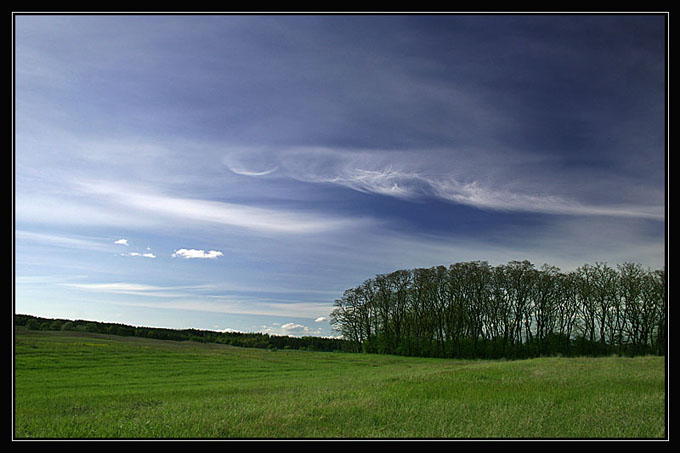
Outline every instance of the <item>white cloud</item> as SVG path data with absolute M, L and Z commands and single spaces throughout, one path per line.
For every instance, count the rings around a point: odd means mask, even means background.
M 361 192 L 372 193 L 400 198 L 413 198 L 422 195 L 421 178 L 415 174 L 409 174 L 393 170 L 392 166 L 388 166 L 380 169 L 367 169 L 357 168 L 345 169 L 342 173 L 330 178 L 326 178 L 318 182 L 331 183 L 345 186 Z
M 120 239 L 115 241 L 114 240 L 114 244 L 119 244 L 127 246 L 129 245 L 127 239 Z
M 223 333 L 247 333 L 241 330 L 230 328 L 225 328 L 223 329 L 219 329 L 216 331 Z
M 62 283 L 63 286 L 101 293 L 123 294 L 127 295 L 146 296 L 157 298 L 182 298 L 191 297 L 195 295 L 194 291 L 203 291 L 206 287 L 202 285 L 194 286 L 169 286 L 171 287 L 123 282 L 117 282 L 115 283 Z
M 647 206 L 627 204 L 617 205 L 597 205 L 580 202 L 549 194 L 529 194 L 487 187 L 476 181 L 469 183 L 460 183 L 458 180 L 428 180 L 429 185 L 437 196 L 443 199 L 484 209 L 507 211 L 516 211 L 571 215 L 606 216 L 648 218 L 660 220 L 664 219 L 663 206 Z
M 154 291 L 163 290 L 166 288 L 158 286 L 123 282 L 117 283 L 91 283 L 69 284 L 64 284 L 64 286 L 68 286 L 83 289 L 107 292 L 145 291 Z
M 139 187 L 132 187 L 115 183 L 82 182 L 78 185 L 85 194 L 98 196 L 100 202 L 111 201 L 115 210 L 126 212 L 123 208 L 128 208 L 135 212 L 141 225 L 151 222 L 155 223 L 171 219 L 190 224 L 203 223 L 232 226 L 260 232 L 295 234 L 309 234 L 341 229 L 362 224 L 362 219 L 349 219 L 322 214 L 281 209 L 275 209 L 209 200 L 168 196 Z
M 271 327 L 265 330 L 270 333 L 291 336 L 317 335 L 321 334 L 321 330 L 312 328 L 301 324 L 290 322 L 282 325 L 278 328 Z
M 314 322 L 318 322 L 317 323 L 326 321 L 328 319 L 325 317 L 319 317 L 315 319 Z
M 564 179 L 542 180 L 541 173 L 549 172 L 550 164 L 535 155 L 506 150 L 501 153 L 482 150 L 425 150 L 397 151 L 370 149 L 295 148 L 291 149 L 250 149 L 248 153 L 240 152 L 229 153 L 222 161 L 231 169 L 238 165 L 238 160 L 265 161 L 279 169 L 274 177 L 286 177 L 305 182 L 339 185 L 358 191 L 405 199 L 434 198 L 489 210 L 548 213 L 552 214 L 648 218 L 664 220 L 664 206 L 654 202 L 647 204 L 621 199 L 598 203 L 587 201 L 594 196 L 604 195 L 597 185 L 604 175 L 579 181 Z M 567 185 L 571 193 L 558 193 Z M 529 172 L 525 167 L 534 169 Z
M 188 249 L 183 248 L 175 251 L 172 256 L 175 257 L 183 257 L 187 259 L 199 258 L 200 259 L 215 259 L 220 256 L 223 256 L 223 253 L 219 251 L 213 250 L 206 252 L 204 250 Z
M 263 176 L 268 175 L 272 173 L 278 169 L 278 167 L 274 167 L 268 170 L 258 172 L 252 171 L 248 171 L 240 168 L 229 166 L 228 167 L 232 172 L 240 175 L 249 176 Z
M 130 256 L 137 257 L 137 256 L 141 257 L 150 258 L 156 258 L 156 256 L 152 253 L 142 253 L 144 254 L 137 252 L 131 252 L 127 253 L 121 254 L 121 256 Z
M 46 233 L 39 233 L 23 230 L 16 230 L 14 233 L 16 238 L 28 243 L 37 242 L 53 246 L 67 248 L 76 248 L 97 251 L 111 251 L 111 246 L 102 239 L 88 237 L 75 235 L 71 235 L 67 236 L 63 235 Z

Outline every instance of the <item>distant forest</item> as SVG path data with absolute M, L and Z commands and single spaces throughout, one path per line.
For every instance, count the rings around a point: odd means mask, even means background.
M 538 269 L 528 261 L 512 261 L 505 265 L 492 266 L 482 260 L 437 267 L 398 271 L 377 276 L 354 288 L 345 291 L 331 314 L 331 323 L 352 346 L 353 351 L 419 356 L 463 358 L 524 358 L 553 355 L 576 356 L 665 354 L 667 342 L 666 270 L 645 270 L 639 264 L 627 263 L 613 267 L 603 263 L 586 264 L 571 272 L 562 272 L 554 266 L 546 265 Z
M 30 330 L 75 331 L 166 340 L 181 341 L 195 341 L 205 343 L 216 343 L 242 347 L 257 348 L 273 350 L 280 349 L 292 349 L 322 351 L 345 351 L 350 349 L 349 343 L 341 339 L 326 338 L 310 336 L 300 337 L 280 336 L 258 333 L 221 332 L 192 329 L 176 329 L 145 327 L 138 327 L 121 324 L 81 320 L 51 319 L 22 314 L 18 314 L 14 317 L 16 326 L 24 326 Z

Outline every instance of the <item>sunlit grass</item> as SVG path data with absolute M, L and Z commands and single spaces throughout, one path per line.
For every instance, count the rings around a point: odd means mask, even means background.
M 237 348 L 213 344 L 182 343 L 71 332 L 33 332 L 18 328 L 15 337 L 14 428 L 16 438 L 525 438 L 661 438 L 665 436 L 665 406 L 664 359 L 660 357 L 617 358 L 547 358 L 517 361 L 471 361 L 285 350 L 273 351 Z

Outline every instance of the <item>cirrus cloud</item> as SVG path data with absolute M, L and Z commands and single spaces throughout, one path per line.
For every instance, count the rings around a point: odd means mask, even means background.
M 306 209 L 296 210 L 273 208 L 196 198 L 174 197 L 155 191 L 114 182 L 92 181 L 78 181 L 73 188 L 79 193 L 96 199 L 99 205 L 109 205 L 110 212 L 130 212 L 136 225 L 142 226 L 148 223 L 158 225 L 154 222 L 170 219 L 190 224 L 211 224 L 224 225 L 262 233 L 303 234 L 311 234 L 342 230 L 350 226 L 364 225 L 373 223 L 370 219 L 360 218 L 349 219 L 343 216 L 311 212 Z M 37 218 L 45 218 L 46 214 L 38 215 Z M 58 214 L 49 212 L 51 218 Z
M 600 186 L 594 181 L 583 178 L 571 188 L 571 193 L 562 193 L 566 181 L 564 176 L 554 175 L 551 181 L 541 181 L 535 176 L 536 170 L 528 171 L 523 168 L 539 166 L 545 172 L 561 164 L 531 153 L 505 149 L 493 151 L 478 149 L 447 150 L 443 149 L 388 150 L 384 149 L 352 149 L 313 147 L 290 148 L 251 148 L 247 154 L 241 151 L 229 152 L 222 160 L 233 172 L 240 158 L 252 165 L 275 165 L 276 173 L 272 178 L 288 178 L 299 181 L 340 186 L 360 192 L 411 200 L 435 199 L 491 211 L 522 212 L 582 216 L 610 216 L 662 220 L 666 217 L 658 189 L 649 200 L 620 193 L 610 193 L 608 200 L 596 201 L 594 197 L 603 195 Z M 605 176 L 621 185 L 633 183 L 612 174 Z M 249 173 L 241 172 L 246 175 L 266 176 L 273 172 Z
M 173 253 L 172 257 L 182 257 L 186 259 L 200 258 L 201 259 L 215 259 L 220 256 L 223 256 L 223 253 L 219 251 L 213 250 L 206 252 L 203 250 L 190 249 L 186 249 L 182 248 L 182 249 L 177 250 Z
M 133 252 L 129 252 L 131 253 L 120 254 L 123 256 L 131 256 L 135 257 L 136 256 L 148 258 L 156 258 L 156 256 L 152 253 L 145 253 Z

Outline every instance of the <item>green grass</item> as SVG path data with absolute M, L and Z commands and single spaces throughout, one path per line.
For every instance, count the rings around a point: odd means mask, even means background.
M 473 361 L 285 350 L 271 351 L 186 342 L 176 342 L 81 333 L 29 331 L 18 327 L 15 332 L 14 438 L 462 438 L 665 438 L 665 394 L 664 359 L 660 357 L 546 358 L 518 361 Z

